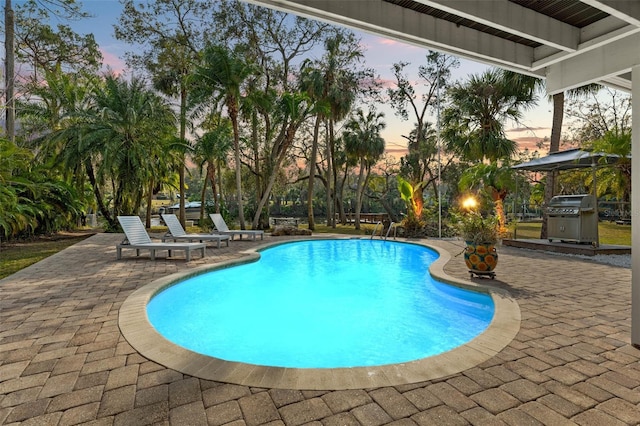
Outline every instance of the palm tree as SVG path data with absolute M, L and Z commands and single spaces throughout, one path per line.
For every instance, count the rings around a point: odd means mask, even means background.
M 110 229 L 117 229 L 116 215 L 127 214 L 137 214 L 148 188 L 148 182 L 162 175 L 160 169 L 166 161 L 171 161 L 171 154 L 168 145 L 174 138 L 176 120 L 170 106 L 146 87 L 143 81 L 134 78 L 130 82 L 110 75 L 95 90 L 91 97 L 91 106 L 85 110 L 71 112 L 64 127 L 47 136 L 48 143 L 62 148 L 58 157 L 62 163 L 73 169 L 82 164 L 93 188 L 98 205 Z M 103 195 L 106 189 L 112 198 L 112 209 L 107 208 L 107 203 Z
M 84 137 L 94 153 L 100 153 L 102 162 L 98 165 L 97 175 L 103 179 L 109 176 L 113 186 L 113 208 L 114 216 L 125 214 L 136 214 L 142 201 L 147 182 L 160 175 L 163 161 L 169 161 L 171 154 L 167 146 L 174 140 L 176 119 L 168 103 L 145 87 L 144 82 L 134 78 L 129 82 L 109 75 L 105 81 L 104 90 L 98 91 L 94 97 L 95 106 L 94 115 Z
M 630 202 L 631 194 L 631 158 L 631 132 L 627 129 L 620 129 L 616 128 L 606 132 L 601 138 L 592 142 L 587 145 L 588 148 L 596 152 L 600 152 L 617 155 L 619 158 L 613 165 L 613 173 L 610 168 L 602 169 L 598 174 L 598 192 L 601 193 L 609 191 L 616 195 L 617 198 L 625 202 Z
M 206 165 L 206 170 L 201 199 L 201 221 L 204 217 L 205 195 L 207 184 L 207 180 L 210 182 L 213 194 L 215 204 L 216 212 L 220 214 L 220 192 L 217 188 L 216 179 L 216 169 L 220 169 L 220 164 L 226 160 L 228 152 L 233 144 L 233 136 L 230 122 L 222 119 L 215 127 L 201 136 L 196 143 L 194 153 L 194 158 L 198 163 L 201 168 Z M 218 174 L 218 180 L 222 177 Z
M 324 85 L 326 81 L 325 76 L 321 69 L 314 67 L 308 62 L 302 66 L 301 89 L 305 91 L 314 102 L 314 112 L 316 116 L 313 132 L 312 144 L 310 156 L 308 161 L 309 173 L 309 177 L 307 198 L 308 218 L 308 226 L 311 231 L 315 230 L 315 222 L 313 208 L 314 188 L 317 164 L 316 165 L 320 127 L 325 117 L 330 111 L 324 96 L 326 96 L 326 91 Z
M 509 167 L 509 162 L 501 165 L 494 162 L 489 164 L 479 163 L 465 170 L 460 179 L 459 186 L 461 190 L 483 190 L 490 196 L 493 202 L 496 215 L 498 219 L 500 235 L 504 235 L 507 231 L 506 224 L 506 216 L 504 206 L 504 201 L 510 191 L 515 188 L 515 171 Z
M 167 39 L 162 42 L 157 54 L 157 62 L 149 62 L 146 66 L 151 71 L 153 85 L 155 89 L 168 96 L 179 98 L 179 134 L 180 142 L 184 147 L 188 144 L 186 139 L 187 123 L 187 103 L 189 87 L 188 79 L 196 56 L 191 48 L 176 40 Z M 185 190 L 185 156 L 181 155 L 183 160 L 178 163 L 179 189 L 180 198 L 179 203 L 179 220 L 184 228 L 186 219 L 185 202 L 186 197 Z
M 358 109 L 355 115 L 346 125 L 346 131 L 344 135 L 345 145 L 345 150 L 348 156 L 358 160 L 360 167 L 356 191 L 355 228 L 360 230 L 360 215 L 362 204 L 362 200 L 368 178 L 372 167 L 383 154 L 385 147 L 385 140 L 379 135 L 386 125 L 382 120 L 384 117 L 384 113 L 378 113 L 374 110 L 370 110 L 366 115 L 362 109 Z
M 450 150 L 457 153 L 464 160 L 476 163 L 474 167 L 468 169 L 465 175 L 468 187 L 482 187 L 491 195 L 502 232 L 506 231 L 505 225 L 506 221 L 503 205 L 504 199 L 509 192 L 511 171 L 508 167 L 511 158 L 517 151 L 517 143 L 506 138 L 504 126 L 508 120 L 518 122 L 521 118 L 523 109 L 533 106 L 536 100 L 532 90 L 526 90 L 511 84 L 499 70 L 490 70 L 478 76 L 472 76 L 468 83 L 455 85 L 450 91 L 451 105 L 444 111 L 444 133 L 446 142 Z
M 451 105 L 444 111 L 443 118 L 444 129 L 443 134 L 448 149 L 458 154 L 465 160 L 479 162 L 486 159 L 493 163 L 498 160 L 511 158 L 517 151 L 517 144 L 505 137 L 505 124 L 508 120 L 519 122 L 522 117 L 522 110 L 533 106 L 536 100 L 530 91 L 525 91 L 510 85 L 498 69 L 487 70 L 482 75 L 473 75 L 467 83 L 454 85 L 449 91 Z
M 249 76 L 256 73 L 256 69 L 253 65 L 242 59 L 239 54 L 235 54 L 225 47 L 216 45 L 210 45 L 204 50 L 202 63 L 197 69 L 194 75 L 195 81 L 200 85 L 198 90 L 219 95 L 223 99 L 230 119 L 232 123 L 237 197 L 239 221 L 242 229 L 246 229 L 242 196 L 242 186 L 240 136 L 238 122 L 242 85 Z
M 315 103 L 316 120 L 309 165 L 308 211 L 309 229 L 314 229 L 313 206 L 313 200 L 319 133 L 320 126 L 325 122 L 325 128 L 329 128 L 326 140 L 325 156 L 327 163 L 325 182 L 327 195 L 327 225 L 335 224 L 335 216 L 332 212 L 331 192 L 332 182 L 331 178 L 333 153 L 335 149 L 333 127 L 335 122 L 344 119 L 351 109 L 355 100 L 361 74 L 351 70 L 364 56 L 352 33 L 338 31 L 335 35 L 325 40 L 325 53 L 321 61 L 314 63 L 309 61 L 302 65 L 301 87 Z

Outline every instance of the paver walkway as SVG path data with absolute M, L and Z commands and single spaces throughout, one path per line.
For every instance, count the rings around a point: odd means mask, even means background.
M 207 258 L 191 261 L 128 257 L 116 262 L 115 244 L 123 238 L 118 235 L 98 234 L 45 260 L 0 281 L 0 424 L 67 425 L 73 424 L 116 425 L 168 424 L 175 425 L 326 425 L 488 425 L 640 425 L 640 351 L 630 346 L 630 270 L 581 260 L 505 247 L 501 248 L 496 281 L 482 281 L 509 290 L 521 306 L 522 322 L 518 336 L 497 356 L 475 368 L 434 381 L 395 387 L 327 392 L 252 388 L 197 379 L 165 368 L 138 355 L 124 339 L 117 326 L 118 308 L 130 293 L 154 279 L 219 259 L 239 256 L 239 251 L 257 245 L 253 242 L 233 241 L 229 248 L 209 249 Z M 445 269 L 451 275 L 467 279 L 462 259 L 455 256 Z M 462 250 L 461 241 L 430 241 L 455 255 Z M 283 237 L 265 237 L 265 241 Z

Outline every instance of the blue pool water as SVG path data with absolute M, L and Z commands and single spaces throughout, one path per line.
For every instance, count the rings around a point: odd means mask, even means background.
M 157 294 L 147 305 L 148 318 L 158 332 L 174 343 L 199 353 L 227 360 L 260 365 L 299 368 L 330 368 L 385 365 L 410 361 L 441 353 L 466 343 L 485 330 L 493 316 L 494 306 L 490 296 L 457 288 L 435 281 L 428 272 L 429 265 L 439 256 L 435 251 L 419 245 L 376 240 L 324 240 L 287 243 L 263 250 L 259 261 L 210 272 L 190 278 Z

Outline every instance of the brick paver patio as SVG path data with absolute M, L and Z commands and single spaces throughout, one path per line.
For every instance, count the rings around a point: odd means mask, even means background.
M 150 261 L 146 255 L 136 260 L 131 254 L 116 262 L 115 245 L 123 236 L 98 234 L 45 260 L 0 281 L 0 424 L 67 425 L 75 424 L 114 425 L 168 424 L 175 425 L 326 425 L 478 425 L 570 425 L 640 425 L 640 351 L 630 346 L 631 270 L 577 259 L 505 247 L 501 247 L 496 281 L 481 281 L 508 290 L 521 306 L 522 322 L 519 334 L 498 356 L 464 372 L 428 382 L 393 387 L 336 391 L 310 391 L 253 388 L 198 379 L 163 367 L 137 354 L 121 335 L 118 326 L 118 310 L 123 301 L 136 289 L 159 277 L 214 261 L 241 256 L 240 252 L 258 243 L 234 240 L 229 247 L 207 249 L 208 257 L 186 263 L 182 258 Z M 454 257 L 444 270 L 454 277 L 468 278 L 461 257 Z M 455 255 L 461 251 L 461 241 L 429 241 Z M 265 242 L 279 238 L 267 236 Z

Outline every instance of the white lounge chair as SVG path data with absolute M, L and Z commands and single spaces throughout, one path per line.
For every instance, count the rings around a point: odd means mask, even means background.
M 122 249 L 136 249 L 136 256 L 140 256 L 140 250 L 149 250 L 150 254 L 151 260 L 155 260 L 155 252 L 158 250 L 167 250 L 170 258 L 172 250 L 185 250 L 186 262 L 190 261 L 190 254 L 191 250 L 201 250 L 203 258 L 205 255 L 206 243 L 197 243 L 153 242 L 150 238 L 141 220 L 138 216 L 118 216 L 118 220 L 125 234 L 125 240 L 121 243 L 117 245 L 117 259 L 121 259 Z
M 235 234 L 239 236 L 241 241 L 243 235 L 251 236 L 255 242 L 256 236 L 260 236 L 262 241 L 264 236 L 264 231 L 260 230 L 230 230 L 221 214 L 213 213 L 209 215 L 213 222 L 215 229 L 211 232 L 223 235 L 230 235 L 232 240 L 234 240 Z
M 189 242 L 196 241 L 203 243 L 204 242 L 213 241 L 217 242 L 217 246 L 219 249 L 221 245 L 221 241 L 226 241 L 226 245 L 229 246 L 230 236 L 226 235 L 202 234 L 189 234 L 185 231 L 176 215 L 172 214 L 162 214 L 161 216 L 168 228 L 168 232 L 162 237 L 162 241 L 171 240 L 176 241 L 181 240 L 185 240 Z

